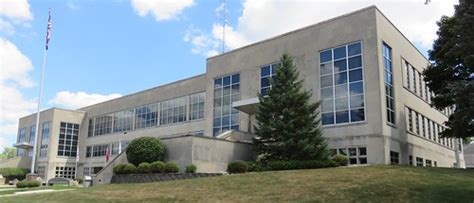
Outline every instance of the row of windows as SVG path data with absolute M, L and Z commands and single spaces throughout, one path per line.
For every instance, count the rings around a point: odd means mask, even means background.
M 412 93 L 416 95 L 428 103 L 431 104 L 432 98 L 434 94 L 429 88 L 425 81 L 424 82 L 424 77 L 422 73 L 420 72 L 407 61 L 406 60 L 402 60 L 402 66 L 403 66 L 402 70 L 404 78 L 403 81 L 403 86 Z M 451 115 L 454 111 L 454 108 L 446 108 L 440 111 L 447 116 Z
M 446 128 L 423 115 L 415 111 L 408 107 L 405 108 L 407 119 L 407 131 L 415 135 L 420 136 L 438 143 L 440 144 L 454 149 L 454 140 L 450 138 L 440 138 L 439 134 Z
M 111 155 L 116 155 L 120 153 L 122 151 L 126 149 L 129 143 L 129 141 L 122 141 L 120 142 L 116 142 L 107 144 L 103 144 L 88 146 L 86 148 L 86 157 L 99 157 L 106 156 L 107 151 L 108 149 Z
M 411 154 L 409 157 L 409 165 L 413 166 L 415 162 L 415 167 L 416 166 L 423 167 L 423 166 L 430 167 L 437 167 L 437 161 L 434 161 L 427 159 L 424 160 L 424 159 L 420 157 L 416 157 L 415 161 L 414 163 L 413 161 L 413 157 Z
M 383 49 L 384 73 L 384 84 L 385 88 L 386 108 L 387 122 L 393 124 L 395 124 L 396 120 L 395 115 L 395 106 L 393 81 L 392 60 L 392 52 L 391 47 L 384 43 L 383 45 Z
M 322 124 L 325 125 L 365 121 L 364 87 L 361 42 L 357 42 L 332 49 L 320 52 L 320 68 L 321 98 L 322 102 L 321 106 L 322 116 Z
M 233 130 L 239 130 L 239 111 L 231 106 L 233 102 L 240 100 L 240 74 L 231 75 L 222 77 L 214 79 L 214 97 L 213 120 L 213 136 L 215 136 L 232 129 Z
M 17 143 L 22 143 L 26 142 L 26 128 L 21 128 L 19 131 L 19 133 Z M 17 156 L 25 156 L 25 150 L 22 148 L 17 148 L 16 155 Z
M 332 155 L 337 155 L 335 154 L 343 155 L 348 157 L 348 165 L 367 164 L 367 148 L 365 147 L 350 147 L 346 148 L 330 149 Z
M 79 124 L 61 122 L 60 125 L 60 130 L 57 155 L 60 156 L 75 157 L 77 154 L 77 150 L 79 131 Z
M 83 176 L 88 176 L 97 174 L 99 171 L 103 169 L 104 168 L 100 166 L 98 167 L 84 167 L 83 170 Z
M 89 119 L 88 133 L 88 137 L 127 131 L 144 128 L 155 127 L 159 125 L 163 125 L 200 119 L 204 118 L 205 94 L 206 93 L 202 92 L 191 95 L 177 98 L 130 109 L 105 115 L 98 116 Z M 190 111 L 187 113 L 187 109 Z

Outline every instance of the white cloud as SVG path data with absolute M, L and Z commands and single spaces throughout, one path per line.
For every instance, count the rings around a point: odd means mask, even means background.
M 8 21 L 4 20 L 5 19 L 0 18 L 0 31 L 6 34 L 7 35 L 13 35 L 15 32 L 15 30 L 12 24 Z
M 145 16 L 149 14 L 149 13 L 153 15 L 157 21 L 161 21 L 173 19 L 180 14 L 186 8 L 194 5 L 194 0 L 175 0 L 171 1 L 167 0 L 132 0 L 132 5 L 135 11 L 141 16 Z
M 54 98 L 49 101 L 49 104 L 60 106 L 66 108 L 72 109 L 76 109 L 109 100 L 116 98 L 123 96 L 117 93 L 105 95 L 99 94 L 89 94 L 85 92 L 79 91 L 81 92 L 77 92 L 61 91 L 56 94 Z
M 436 36 L 437 27 L 436 23 L 442 15 L 451 15 L 454 11 L 453 5 L 457 4 L 457 0 L 432 0 L 430 4 L 424 5 L 425 0 L 335 0 L 331 1 L 325 0 L 311 0 L 299 1 L 277 0 L 244 0 L 243 7 L 241 15 L 237 17 L 237 24 L 234 26 L 227 26 L 226 31 L 226 45 L 228 49 L 234 49 L 258 41 L 291 31 L 302 27 L 316 23 L 375 4 L 411 41 L 422 46 L 422 48 L 430 48 Z M 209 33 L 214 41 L 220 41 L 222 34 L 222 27 L 215 23 Z M 202 52 L 215 51 L 217 49 L 209 49 Z M 221 10 L 220 6 L 215 10 Z
M 6 39 L 0 38 L 0 93 L 0 150 L 5 146 L 10 146 L 16 139 L 18 119 L 33 112 L 36 106 L 35 100 L 25 98 L 20 90 L 23 88 L 33 87 L 35 83 L 30 78 L 29 74 L 33 69 L 30 59 L 24 55 L 15 45 Z
M 13 20 L 31 20 L 33 19 L 33 15 L 30 10 L 30 6 L 27 0 L 3 0 L 1 1 L 0 2 L 0 15 L 9 18 Z

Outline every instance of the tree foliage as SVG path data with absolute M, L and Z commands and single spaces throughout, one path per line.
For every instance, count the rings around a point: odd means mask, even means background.
M 14 158 L 16 153 L 16 148 L 12 147 L 4 147 L 4 149 L 2 153 L 0 153 L 0 159 L 7 159 Z
M 281 65 L 276 71 L 276 75 L 272 77 L 270 82 L 271 86 L 267 96 L 259 95 L 260 104 L 256 114 L 257 126 L 255 126 L 256 136 L 254 139 L 255 149 L 261 161 L 290 160 L 327 160 L 329 155 L 327 148 L 326 140 L 322 135 L 320 128 L 319 109 L 320 102 L 313 103 L 309 100 L 312 96 L 311 92 L 303 89 L 303 80 L 298 79 L 299 75 L 293 63 L 292 57 L 285 53 L 280 59 Z
M 432 105 L 440 110 L 449 107 L 455 106 L 454 114 L 450 115 L 449 120 L 444 124 L 449 128 L 441 133 L 443 137 L 458 137 L 462 138 L 474 136 L 474 71 L 474 1 L 466 0 L 460 0 L 460 4 L 455 7 L 455 14 L 451 17 L 443 16 L 438 23 L 439 29 L 437 33 L 438 37 L 429 53 L 429 57 L 432 62 L 423 73 L 428 86 L 435 94 L 432 100 Z

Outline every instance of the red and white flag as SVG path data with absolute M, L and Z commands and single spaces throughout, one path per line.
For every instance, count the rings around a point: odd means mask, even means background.
M 47 25 L 46 39 L 46 43 L 45 47 L 47 51 L 48 49 L 48 44 L 50 40 L 51 36 L 52 27 L 51 16 L 51 10 L 49 10 L 48 22 Z
M 105 156 L 106 160 L 106 164 L 109 160 L 110 158 L 110 152 L 109 145 L 107 145 L 106 152 L 106 158 Z

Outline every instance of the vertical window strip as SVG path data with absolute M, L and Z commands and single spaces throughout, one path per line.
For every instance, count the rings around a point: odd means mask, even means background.
M 235 74 L 216 78 L 214 81 L 214 98 L 213 121 L 213 136 L 216 136 L 220 134 L 229 130 L 239 130 L 240 125 L 239 124 L 240 120 L 239 115 L 240 115 L 238 110 L 232 107 L 232 103 L 236 101 L 240 100 L 240 74 Z
M 77 152 L 77 148 L 79 132 L 79 124 L 61 122 L 60 125 L 60 130 L 58 142 L 58 149 L 57 154 L 58 156 L 75 157 Z
M 392 62 L 392 51 L 391 47 L 384 43 L 383 42 L 383 47 L 384 69 L 384 78 L 386 97 L 386 101 L 387 121 L 388 123 L 395 124 L 395 106 L 393 81 Z

